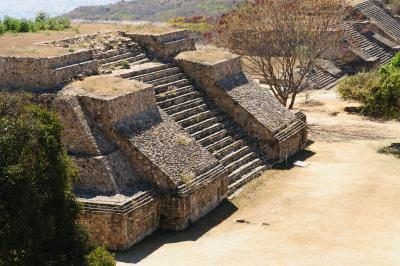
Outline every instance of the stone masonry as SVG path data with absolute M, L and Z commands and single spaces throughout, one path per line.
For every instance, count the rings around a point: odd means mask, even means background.
M 270 93 L 244 75 L 239 57 L 231 54 L 212 51 L 195 51 L 195 42 L 186 31 L 172 31 L 164 34 L 146 35 L 119 32 L 84 36 L 43 44 L 70 48 L 78 52 L 52 58 L 21 59 L 0 58 L 0 74 L 9 76 L 0 80 L 0 87 L 16 89 L 23 87 L 31 91 L 56 89 L 56 93 L 41 94 L 39 98 L 50 108 L 58 113 L 64 125 L 63 141 L 67 150 L 79 169 L 79 177 L 74 186 L 74 191 L 82 205 L 80 222 L 88 231 L 92 240 L 99 244 L 105 244 L 110 250 L 126 250 L 159 228 L 170 230 L 183 230 L 218 206 L 227 196 L 269 168 L 303 149 L 307 140 L 306 121 L 304 114 L 290 112 L 279 104 Z M 5 64 L 9 64 L 12 68 L 5 71 Z M 22 80 L 16 77 L 24 73 Z M 83 78 L 97 73 L 101 75 Z M 34 71 L 27 68 L 43 70 Z

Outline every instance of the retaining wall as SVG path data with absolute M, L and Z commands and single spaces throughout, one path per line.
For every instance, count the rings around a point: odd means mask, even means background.
M 43 58 L 11 57 L 0 57 L 0 88 L 7 89 L 52 89 L 61 87 L 64 84 L 70 81 L 80 74 L 85 76 L 89 75 L 96 74 L 99 66 L 97 61 L 93 59 L 93 51 L 79 51 L 81 52 L 72 53 L 65 55 L 53 57 Z

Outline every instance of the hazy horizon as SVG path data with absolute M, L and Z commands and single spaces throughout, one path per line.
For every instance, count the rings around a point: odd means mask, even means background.
M 39 11 L 43 11 L 53 16 L 61 15 L 70 11 L 80 6 L 100 5 L 118 2 L 120 0 L 49 0 L 27 0 L 23 1 L 9 0 L 0 0 L 0 19 L 7 15 L 18 18 L 34 18 Z

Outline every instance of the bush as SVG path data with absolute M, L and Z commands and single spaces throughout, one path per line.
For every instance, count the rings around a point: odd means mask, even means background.
M 87 237 L 77 223 L 79 209 L 75 198 L 71 191 L 71 182 L 75 175 L 75 170 L 65 152 L 61 140 L 62 126 L 56 115 L 39 106 L 32 104 L 29 96 L 24 94 L 10 94 L 0 93 L 0 258 L 0 265 L 84 265 L 87 251 Z
M 20 31 L 21 21 L 17 19 L 7 16 L 6 16 L 3 21 L 3 23 L 5 27 L 6 31 L 11 32 L 12 32 L 16 33 Z
M 71 27 L 71 21 L 67 18 L 50 18 L 45 12 L 40 12 L 36 17 L 34 21 L 30 20 L 22 19 L 17 19 L 7 16 L 4 19 L 2 23 L 0 20 L 0 35 L 5 34 L 3 33 L 9 32 L 16 33 L 35 32 L 39 30 L 50 30 L 59 31 L 64 30 Z
M 115 257 L 111 254 L 104 248 L 100 247 L 96 247 L 90 254 L 86 256 L 86 262 L 88 266 L 112 266 L 116 265 Z
M 0 35 L 2 35 L 6 32 L 6 28 L 4 24 L 3 25 L 2 21 L 0 21 Z
M 363 105 L 361 110 L 363 114 L 379 117 L 400 119 L 400 52 L 392 60 L 389 64 L 383 66 L 377 71 L 366 73 L 360 73 L 354 76 L 349 77 L 339 84 L 338 91 L 342 98 L 346 100 L 354 100 L 359 102 Z

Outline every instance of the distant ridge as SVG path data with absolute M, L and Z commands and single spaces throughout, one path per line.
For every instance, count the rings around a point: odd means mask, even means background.
M 230 9 L 242 0 L 135 0 L 131 1 L 123 1 L 113 4 L 94 6 L 87 6 L 79 7 L 65 15 L 73 19 L 98 20 L 128 20 L 165 21 L 173 17 L 182 16 L 199 16 L 203 15 L 208 16 L 218 15 Z

